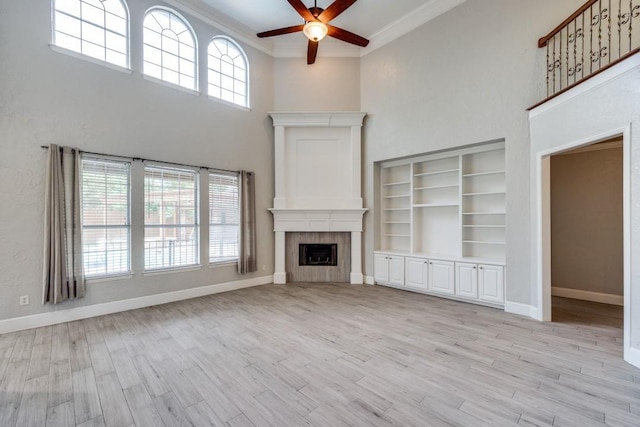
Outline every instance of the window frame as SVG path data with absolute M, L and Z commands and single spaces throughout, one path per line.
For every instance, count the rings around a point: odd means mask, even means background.
M 80 198 L 81 213 L 80 217 L 82 234 L 82 245 L 81 250 L 83 262 L 83 269 L 85 277 L 90 281 L 96 280 L 98 281 L 107 280 L 124 276 L 131 276 L 133 273 L 133 258 L 132 249 L 133 229 L 132 206 L 132 161 L 119 158 L 114 158 L 107 156 L 81 153 L 81 163 L 80 177 Z M 127 225 L 85 225 L 84 216 L 85 209 L 84 196 L 85 183 L 84 178 L 84 161 L 89 161 L 116 164 L 126 165 L 127 172 L 126 176 L 127 180 Z M 85 235 L 85 230 L 105 229 L 103 230 L 126 228 L 128 237 L 127 242 L 127 270 L 112 273 L 96 274 L 87 274 L 87 266 L 85 258 L 85 249 L 87 246 Z
M 248 58 L 244 50 L 236 41 L 229 37 L 224 35 L 217 35 L 212 37 L 207 45 L 207 49 L 206 53 L 207 57 L 207 94 L 210 99 L 218 101 L 241 108 L 250 109 L 250 66 Z M 210 73 L 217 73 L 222 77 L 223 76 L 222 71 L 216 71 L 211 68 L 211 59 L 212 55 L 208 52 L 214 41 L 220 39 L 230 43 L 240 54 L 244 62 L 244 76 L 245 80 L 244 84 L 245 92 L 244 98 L 246 103 L 240 104 L 233 101 L 229 101 L 215 95 L 211 94 L 210 88 L 212 84 L 210 77 Z M 234 97 L 239 94 L 234 90 L 233 93 Z M 236 67 L 235 62 L 232 67 Z M 232 80 L 236 80 L 233 76 Z M 222 90 L 222 86 L 218 87 Z M 221 57 L 219 60 L 222 61 Z
M 199 77 L 200 55 L 197 34 L 188 20 L 180 13 L 174 9 L 163 6 L 153 6 L 145 11 L 142 17 L 141 34 L 142 58 L 142 66 L 141 73 L 145 78 L 155 80 L 171 86 L 177 88 L 199 94 L 199 88 L 200 86 Z M 193 87 L 187 87 L 182 85 L 148 73 L 144 70 L 147 62 L 160 68 L 161 72 L 165 70 L 164 64 L 155 64 L 146 60 L 145 53 L 147 46 L 160 50 L 160 54 L 167 51 L 157 47 L 146 43 L 145 36 L 145 22 L 148 16 L 155 11 L 166 12 L 176 16 L 182 22 L 189 32 L 193 41 L 194 55 L 192 59 L 183 57 L 178 55 L 178 64 L 182 58 L 193 62 L 194 83 Z M 180 76 L 185 74 L 166 68 L 170 71 L 178 73 L 178 82 Z M 172 53 L 166 52 L 172 55 Z
M 144 274 L 152 274 L 158 272 L 169 272 L 173 271 L 197 268 L 201 267 L 201 253 L 202 231 L 200 214 L 201 198 L 200 190 L 201 182 L 201 173 L 198 168 L 167 163 L 146 161 L 142 166 L 142 205 L 143 209 L 142 232 L 142 270 Z M 148 224 L 146 216 L 147 190 L 147 168 L 194 174 L 194 189 L 193 193 L 194 197 L 194 223 L 177 225 L 173 224 Z M 193 246 L 195 250 L 193 263 L 186 264 L 152 267 L 147 267 L 147 228 L 161 229 L 172 228 L 186 229 L 193 226 L 195 239 Z
M 125 0 L 118 0 L 123 8 L 125 16 L 125 30 L 126 34 L 121 34 L 111 29 L 106 26 L 100 27 L 93 23 L 82 19 L 82 14 L 75 16 L 57 9 L 56 5 L 59 0 L 52 0 L 50 4 L 51 6 L 51 46 L 57 50 L 98 64 L 121 70 L 131 71 L 131 16 L 128 4 Z M 105 39 L 105 45 L 101 47 L 106 50 L 104 59 L 89 55 L 83 52 L 81 47 L 79 51 L 57 44 L 56 39 L 56 34 L 58 31 L 56 25 L 56 12 L 62 13 L 68 16 L 79 20 L 81 24 L 85 22 L 101 29 L 105 34 L 106 40 L 106 33 L 109 32 L 120 36 L 124 36 L 126 52 L 124 53 L 125 57 L 125 64 L 123 65 L 106 60 L 106 54 L 107 50 L 114 50 L 107 48 L 107 44 Z M 80 37 L 81 46 L 83 41 L 94 44 Z M 87 3 L 83 0 L 76 0 L 80 3 Z M 105 10 L 104 14 L 110 13 Z
M 209 230 L 207 238 L 208 256 L 208 261 L 209 265 L 217 265 L 231 263 L 237 263 L 239 257 L 240 235 L 240 174 L 237 172 L 229 172 L 225 171 L 209 170 L 208 173 L 208 186 L 207 190 L 208 196 L 207 217 Z M 213 241 L 211 231 L 213 227 L 218 226 L 230 225 L 229 224 L 215 223 L 211 222 L 212 211 L 211 207 L 214 201 L 212 197 L 211 187 L 212 185 L 212 176 L 230 177 L 235 179 L 236 183 L 235 187 L 236 191 L 236 214 L 237 222 L 235 223 L 237 230 L 235 245 L 236 254 L 232 257 L 223 257 L 212 260 L 212 253 L 211 248 Z

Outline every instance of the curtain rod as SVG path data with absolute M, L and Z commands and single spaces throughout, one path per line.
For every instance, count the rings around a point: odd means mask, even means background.
M 198 166 L 181 163 L 172 162 L 159 160 L 148 159 L 137 157 L 133 157 L 125 156 L 94 152 L 86 151 L 77 149 L 80 153 L 84 153 L 92 155 L 110 157 L 124 159 L 128 160 L 145 162 L 146 161 L 151 162 L 162 163 L 171 165 L 178 166 L 203 169 L 212 170 L 223 172 L 234 173 L 239 173 L 240 171 L 209 167 L 205 166 Z M 43 145 L 40 148 L 49 150 L 49 146 Z M 247 173 L 253 173 L 252 171 Z M 72 150 L 76 150 L 75 148 Z

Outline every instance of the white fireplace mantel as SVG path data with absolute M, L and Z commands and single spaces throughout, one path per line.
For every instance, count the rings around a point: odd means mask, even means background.
M 362 228 L 363 216 L 366 211 L 363 207 L 361 192 L 361 129 L 366 112 L 311 112 L 299 113 L 271 112 L 274 127 L 275 187 L 274 208 L 270 210 L 274 217 L 275 247 L 275 264 L 274 283 L 286 284 L 285 257 L 285 232 L 351 232 L 351 266 L 350 283 L 363 284 L 362 263 Z

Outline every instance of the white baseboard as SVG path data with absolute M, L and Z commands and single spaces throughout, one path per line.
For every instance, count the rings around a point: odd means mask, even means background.
M 364 279 L 364 283 L 368 285 L 375 285 L 375 278 L 371 276 L 365 276 Z
M 609 294 L 566 288 L 552 287 L 552 296 L 556 296 L 561 297 L 595 302 L 614 305 L 623 306 L 624 304 L 624 299 L 622 295 L 617 295 Z
M 4 320 L 0 321 L 0 334 L 5 333 L 57 324 L 140 308 L 188 299 L 245 288 L 273 283 L 273 276 L 265 276 L 256 278 L 205 286 L 129 299 L 74 308 L 52 312 L 43 313 Z
M 636 367 L 640 368 L 640 349 L 632 347 L 630 347 L 628 353 L 628 358 L 626 358 L 626 361 Z
M 504 311 L 508 313 L 515 314 L 531 318 L 536 320 L 540 320 L 538 317 L 538 310 L 536 307 L 525 304 L 507 301 L 505 300 Z

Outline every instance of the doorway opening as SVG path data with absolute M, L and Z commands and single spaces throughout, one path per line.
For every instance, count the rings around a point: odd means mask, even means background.
M 565 323 L 598 325 L 608 328 L 610 336 L 606 338 L 619 352 L 621 343 L 627 361 L 630 344 L 630 251 L 629 232 L 630 228 L 629 143 L 629 129 L 621 129 L 606 136 L 576 142 L 538 155 L 539 212 L 538 233 L 539 320 Z

